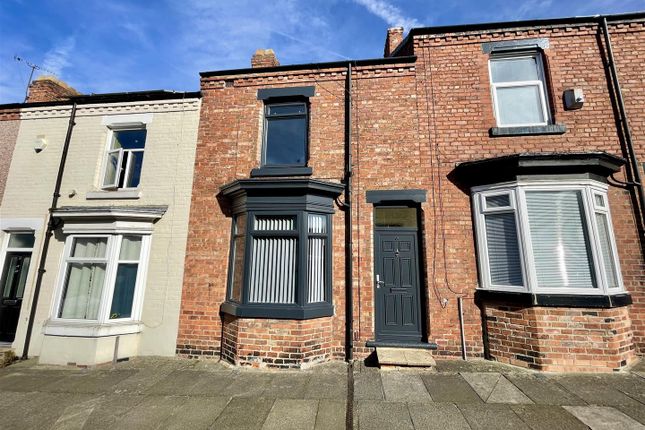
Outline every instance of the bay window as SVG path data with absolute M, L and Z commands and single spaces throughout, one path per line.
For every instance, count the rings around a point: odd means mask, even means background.
M 622 283 L 607 201 L 607 185 L 594 181 L 561 182 L 541 182 L 519 181 L 514 183 L 496 184 L 473 188 L 473 197 L 482 289 L 557 294 L 608 294 L 617 289 L 622 289 Z

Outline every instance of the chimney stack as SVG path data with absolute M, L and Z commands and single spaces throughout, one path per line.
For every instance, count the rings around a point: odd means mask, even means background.
M 275 55 L 274 51 L 271 49 L 257 49 L 251 60 L 251 64 L 252 68 L 268 67 L 272 67 L 279 66 L 280 64 Z
M 64 82 L 52 76 L 39 76 L 31 82 L 28 90 L 28 94 L 26 102 L 50 102 L 67 100 L 73 96 L 80 95 L 80 93 Z
M 387 29 L 387 35 L 385 43 L 384 53 L 384 57 L 390 57 L 391 55 L 400 44 L 403 40 L 403 31 L 404 31 L 403 27 L 395 27 Z

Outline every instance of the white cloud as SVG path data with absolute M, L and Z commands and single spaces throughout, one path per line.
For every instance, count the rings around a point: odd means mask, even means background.
M 55 46 L 46 53 L 42 64 L 43 72 L 47 74 L 51 73 L 59 77 L 61 77 L 63 70 L 71 64 L 69 59 L 76 43 L 76 38 L 73 36 L 69 36 L 60 43 Z
M 407 30 L 416 27 L 421 27 L 424 25 L 414 18 L 405 17 L 399 8 L 383 0 L 353 0 L 357 3 L 363 6 L 373 14 L 381 18 L 390 26 L 396 27 L 400 26 Z

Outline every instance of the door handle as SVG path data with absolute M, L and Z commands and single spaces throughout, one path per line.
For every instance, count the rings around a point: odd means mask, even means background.
M 376 288 L 379 288 L 385 284 L 385 282 L 380 280 L 380 275 L 378 274 L 376 274 Z

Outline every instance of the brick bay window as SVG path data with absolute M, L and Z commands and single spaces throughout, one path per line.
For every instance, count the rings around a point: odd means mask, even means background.
M 153 224 L 166 211 L 165 207 L 62 207 L 53 214 L 60 221 L 64 222 L 62 232 L 65 236 L 65 243 L 51 317 L 45 325 L 45 335 L 97 337 L 133 333 L 141 330 L 140 321 Z
M 549 47 L 549 39 L 523 39 L 516 40 L 482 43 L 483 52 L 489 54 L 488 61 L 488 70 L 490 79 L 491 97 L 496 126 L 490 130 L 491 136 L 546 134 L 560 134 L 565 132 L 566 128 L 560 124 L 555 124 L 549 101 L 549 91 L 547 83 L 546 60 L 545 50 Z
M 460 164 L 456 169 L 461 179 L 472 184 L 471 193 L 480 275 L 480 289 L 485 292 L 501 292 L 522 293 L 557 302 L 559 298 L 570 297 L 562 303 L 592 304 L 613 303 L 609 298 L 617 295 L 626 296 L 623 286 L 609 208 L 607 176 L 619 169 L 624 160 L 604 153 L 584 153 L 580 154 L 523 154 Z
M 331 229 L 334 199 L 343 189 L 341 185 L 312 180 L 258 180 L 250 179 L 237 181 L 222 188 L 222 194 L 231 200 L 233 209 L 232 236 L 230 253 L 227 300 L 221 307 L 224 312 L 240 317 L 290 319 L 305 319 L 333 315 L 331 295 Z
M 308 166 L 309 148 L 309 97 L 314 96 L 314 87 L 287 87 L 285 88 L 274 88 L 258 90 L 257 98 L 263 102 L 263 113 L 262 142 L 260 167 L 251 172 L 251 177 L 274 176 L 310 176 L 313 170 Z

